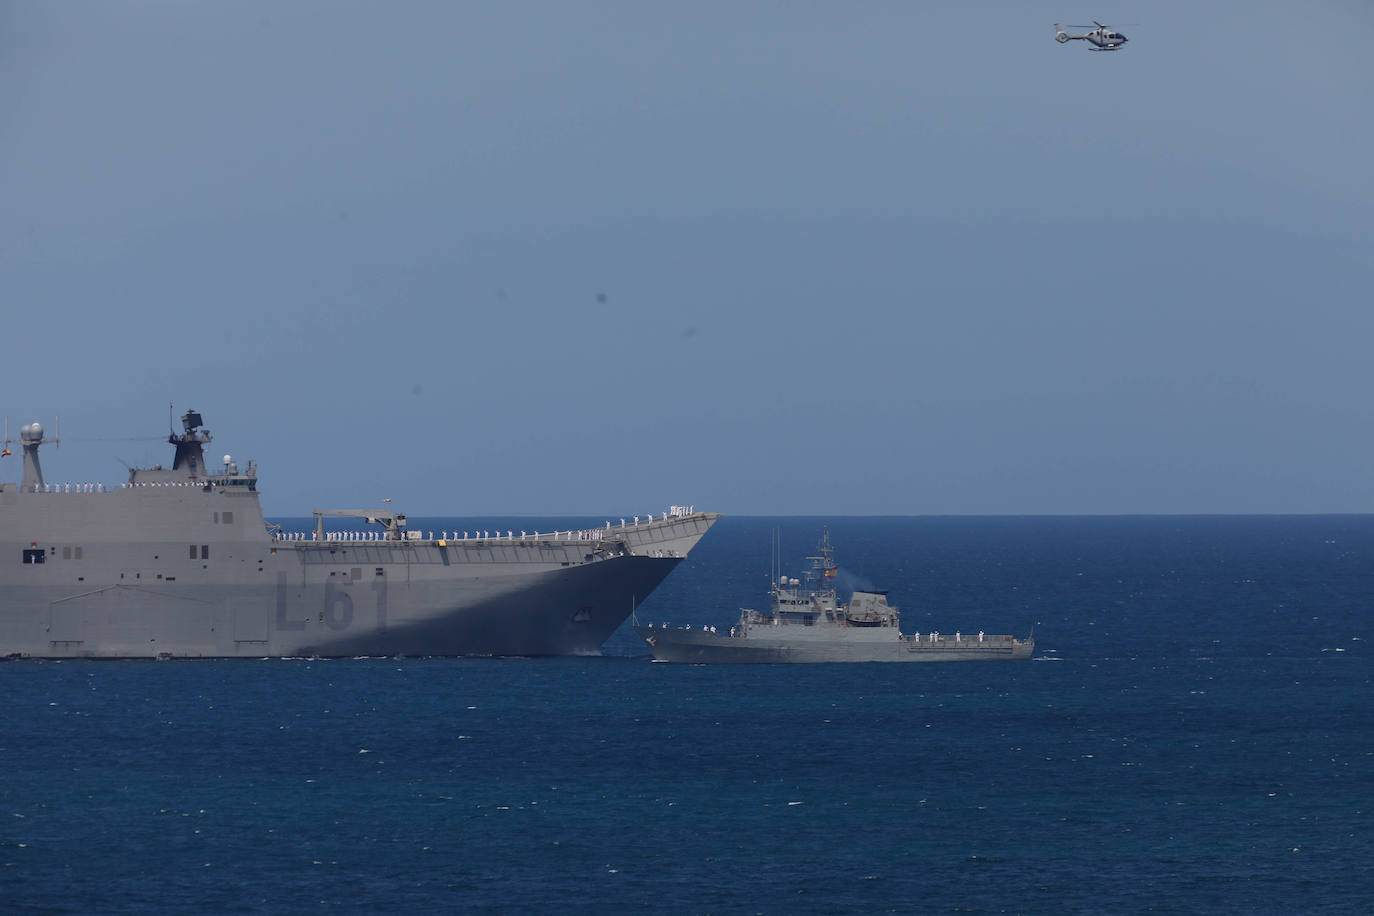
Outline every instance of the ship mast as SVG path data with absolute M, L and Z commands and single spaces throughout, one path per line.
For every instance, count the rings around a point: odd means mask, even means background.
M 815 594 L 816 606 L 819 610 L 829 604 L 829 614 L 834 615 L 838 604 L 835 589 L 831 581 L 836 577 L 837 565 L 833 558 L 833 549 L 830 542 L 828 526 L 823 529 L 823 535 L 818 548 L 819 556 L 808 557 L 812 564 L 806 575 L 808 582 L 815 581 Z
M 195 478 L 205 470 L 205 464 L 203 454 L 203 446 L 213 440 L 210 431 L 198 429 L 203 425 L 203 417 L 197 412 L 189 410 L 182 418 L 184 434 L 170 433 L 168 441 L 175 447 L 173 470 L 185 469 L 189 477 Z
M 819 555 L 808 557 L 812 565 L 807 577 L 815 577 L 822 581 L 817 584 L 823 588 L 826 584 L 823 580 L 834 578 L 837 565 L 833 559 L 833 549 L 830 542 L 828 527 L 824 527 L 822 539 L 818 547 Z
M 20 440 L 9 440 L 8 435 L 8 423 L 6 418 L 6 429 L 4 441 L 4 453 L 9 454 L 7 446 L 13 444 L 21 444 L 24 450 L 21 490 L 28 492 L 37 492 L 42 490 L 45 485 L 38 453 L 39 446 L 45 444 L 60 444 L 60 437 L 45 440 L 43 427 L 36 421 L 20 428 Z

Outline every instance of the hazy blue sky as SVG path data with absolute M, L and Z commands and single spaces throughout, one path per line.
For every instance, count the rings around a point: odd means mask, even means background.
M 1374 512 L 1371 282 L 1374 278 L 1374 3 L 687 2 L 33 2 L 0 3 L 0 404 L 11 425 L 61 414 L 63 444 L 44 453 L 49 480 L 123 480 L 123 465 L 166 461 L 167 403 L 204 412 L 214 452 L 260 462 L 265 510 L 277 516 L 392 499 L 410 514 L 635 514 L 677 502 L 734 514 L 1262 512 Z M 1131 43 L 1113 54 L 1053 42 L 1053 21 L 1119 24 Z M 0 462 L 0 478 L 18 480 L 18 455 Z

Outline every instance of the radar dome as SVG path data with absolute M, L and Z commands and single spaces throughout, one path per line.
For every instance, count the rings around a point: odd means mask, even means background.
M 229 454 L 225 454 L 223 457 L 223 462 L 226 466 L 232 462 L 232 456 Z
M 25 441 L 31 441 L 36 442 L 41 440 L 43 435 L 43 427 L 36 421 L 21 428 L 21 438 Z

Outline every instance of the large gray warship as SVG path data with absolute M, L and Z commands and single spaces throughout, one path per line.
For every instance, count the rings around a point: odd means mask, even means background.
M 424 532 L 407 529 L 405 515 L 377 509 L 316 510 L 314 531 L 286 533 L 268 528 L 259 503 L 257 467 L 249 461 L 242 472 L 227 454 L 221 466 L 208 467 L 202 450 L 212 439 L 199 414 L 190 410 L 167 439 L 175 449 L 171 467 L 135 468 L 119 486 L 45 483 L 38 456 L 45 434 L 37 422 L 25 426 L 17 443 L 23 447 L 23 482 L 0 484 L 0 559 L 0 621 L 0 656 L 57 658 L 361 656 L 536 656 L 596 654 L 605 640 L 680 562 L 720 516 L 680 506 L 647 518 L 592 529 L 546 532 Z M 325 517 L 350 518 L 367 530 L 325 531 Z
M 839 603 L 833 583 L 837 570 L 827 530 L 803 580 L 774 573 L 769 614 L 743 608 L 738 623 L 726 633 L 718 633 L 713 625 L 703 629 L 635 626 L 657 661 L 691 663 L 931 662 L 1029 659 L 1034 649 L 1034 638 L 1018 639 L 1008 635 L 966 634 L 958 630 L 952 636 L 936 632 L 906 635 L 900 631 L 898 608 L 888 604 L 885 590 L 855 590 L 848 603 Z

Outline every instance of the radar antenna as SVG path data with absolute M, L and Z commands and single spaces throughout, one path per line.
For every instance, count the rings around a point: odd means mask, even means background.
M 24 465 L 22 487 L 25 491 L 36 492 L 43 489 L 44 482 L 38 455 L 38 447 L 45 444 L 60 445 L 60 422 L 55 417 L 55 426 L 59 435 L 52 438 L 44 438 L 43 426 L 35 421 L 20 428 L 20 440 L 10 440 L 8 433 L 8 420 L 6 416 L 4 446 L 0 451 L 4 456 L 11 455 L 9 445 L 18 444 L 24 447 Z

